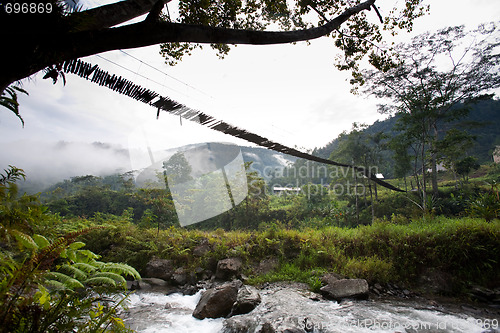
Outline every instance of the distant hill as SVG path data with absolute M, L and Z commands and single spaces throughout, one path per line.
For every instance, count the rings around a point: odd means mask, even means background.
M 457 122 L 446 125 L 449 127 L 457 127 L 465 129 L 471 134 L 476 136 L 476 143 L 469 153 L 471 155 L 477 157 L 481 164 L 492 162 L 492 153 L 496 146 L 500 144 L 500 99 L 490 99 L 477 102 L 471 106 L 469 116 Z M 365 130 L 366 133 L 371 134 L 382 132 L 386 134 L 390 137 L 394 137 L 395 133 L 393 129 L 398 117 L 395 116 L 383 121 L 377 121 Z M 340 139 L 336 138 L 323 147 L 316 148 L 312 154 L 325 158 L 329 158 L 331 154 L 337 147 Z
M 252 162 L 251 170 L 256 171 L 264 178 L 267 179 L 269 175 L 269 171 L 273 169 L 279 168 L 286 167 L 293 164 L 298 158 L 292 156 L 276 152 L 268 149 L 257 147 L 241 147 L 242 155 L 245 162 Z
M 74 177 L 81 177 L 90 175 L 98 177 L 109 177 L 114 181 L 112 176 L 122 174 L 131 170 L 130 156 L 133 152 L 116 145 L 98 142 L 91 143 L 73 142 L 17 142 L 4 149 L 4 153 L 0 159 L 0 163 L 5 169 L 10 163 L 25 170 L 27 177 L 25 182 L 20 183 L 21 192 L 34 193 L 54 189 L 54 184 L 58 186 Z M 244 162 L 252 162 L 251 170 L 256 171 L 263 177 L 269 174 L 270 170 L 279 167 L 284 167 L 295 162 L 296 158 L 266 149 L 254 147 L 240 147 Z M 188 149 L 189 146 L 173 149 Z

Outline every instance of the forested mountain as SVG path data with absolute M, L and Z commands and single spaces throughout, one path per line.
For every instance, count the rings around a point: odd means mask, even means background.
M 495 147 L 500 144 L 500 99 L 495 99 L 490 99 L 479 101 L 470 107 L 470 111 L 468 116 L 461 120 L 448 124 L 443 128 L 449 128 L 458 127 L 465 130 L 470 134 L 476 136 L 476 142 L 469 152 L 470 155 L 476 157 L 481 164 L 487 163 L 492 161 L 492 153 Z M 396 133 L 393 129 L 398 117 L 396 116 L 382 121 L 377 121 L 373 124 L 367 127 L 363 132 L 370 135 L 382 132 L 390 138 L 394 137 Z M 314 149 L 314 154 L 323 158 L 329 158 L 332 153 L 339 146 L 339 137 L 322 147 Z

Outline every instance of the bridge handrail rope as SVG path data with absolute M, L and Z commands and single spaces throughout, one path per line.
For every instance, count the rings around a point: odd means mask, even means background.
M 369 179 L 382 186 L 395 191 L 404 192 L 404 191 L 378 178 L 364 167 L 345 164 L 326 159 L 306 153 L 270 140 L 266 138 L 222 121 L 200 111 L 189 107 L 170 98 L 162 96 L 155 92 L 140 86 L 120 76 L 110 74 L 106 71 L 102 70 L 97 66 L 77 59 L 63 62 L 63 68 L 64 72 L 74 74 L 101 86 L 104 86 L 110 89 L 156 108 L 158 117 L 162 110 L 174 115 L 177 115 L 185 119 L 196 122 L 209 128 L 250 142 L 271 150 L 311 161 L 342 167 L 351 168 L 363 174 Z

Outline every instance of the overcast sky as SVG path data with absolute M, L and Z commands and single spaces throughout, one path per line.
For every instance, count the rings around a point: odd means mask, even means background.
M 306 44 L 270 46 L 235 46 L 224 60 L 220 60 L 209 47 L 196 51 L 173 68 L 165 65 L 158 46 L 124 51 L 145 62 L 140 62 L 119 51 L 109 52 L 83 59 L 97 65 L 113 74 L 118 74 L 143 86 L 225 121 L 287 145 L 307 148 L 322 147 L 356 122 L 371 124 L 382 117 L 376 110 L 377 99 L 350 95 L 349 74 L 337 71 L 332 64 L 336 51 L 330 38 L 321 38 Z M 104 142 L 114 144 L 126 149 L 131 146 L 141 146 L 146 142 L 155 149 L 165 149 L 194 143 L 212 141 L 227 141 L 245 145 L 249 144 L 189 122 L 163 113 L 156 121 L 156 110 L 141 103 L 68 73 L 66 87 L 60 81 L 55 85 L 38 75 L 23 84 L 30 96 L 20 98 L 20 109 L 25 122 L 24 128 L 15 116 L 4 109 L 0 109 L 0 143 L 3 147 L 0 157 L 0 169 L 12 164 L 27 168 L 34 159 L 38 163 L 52 163 L 65 157 L 41 153 L 41 147 L 63 140 L 69 142 Z M 431 0 L 431 14 L 416 21 L 413 35 L 401 35 L 401 40 L 407 40 L 416 34 L 449 26 L 464 24 L 471 28 L 481 23 L 497 20 L 500 16 L 500 1 L 490 0 Z M 378 0 L 377 4 L 382 11 L 391 9 L 384 5 L 393 1 Z M 88 155 L 82 154 L 76 163 L 88 163 Z M 95 6 L 99 1 L 85 1 L 83 7 Z M 103 57 L 133 71 L 128 71 L 108 62 Z M 376 22 L 375 12 L 367 13 Z M 158 83 L 146 80 L 143 75 Z M 144 139 L 137 139 L 139 133 Z M 157 69 L 150 68 L 146 63 Z

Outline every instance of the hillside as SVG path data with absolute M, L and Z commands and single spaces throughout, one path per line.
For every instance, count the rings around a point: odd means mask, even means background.
M 465 129 L 471 134 L 476 136 L 476 142 L 473 148 L 468 153 L 477 158 L 479 163 L 484 164 L 492 161 L 492 153 L 495 147 L 500 144 L 500 99 L 489 99 L 478 102 L 470 107 L 470 113 L 466 118 L 455 123 L 447 124 L 447 128 L 457 127 Z M 398 118 L 395 116 L 385 120 L 376 122 L 368 127 L 365 131 L 368 134 L 374 134 L 382 132 L 392 138 L 397 133 L 393 131 L 394 126 Z M 323 158 L 329 158 L 331 154 L 339 144 L 338 137 L 323 147 L 314 149 L 314 154 Z

